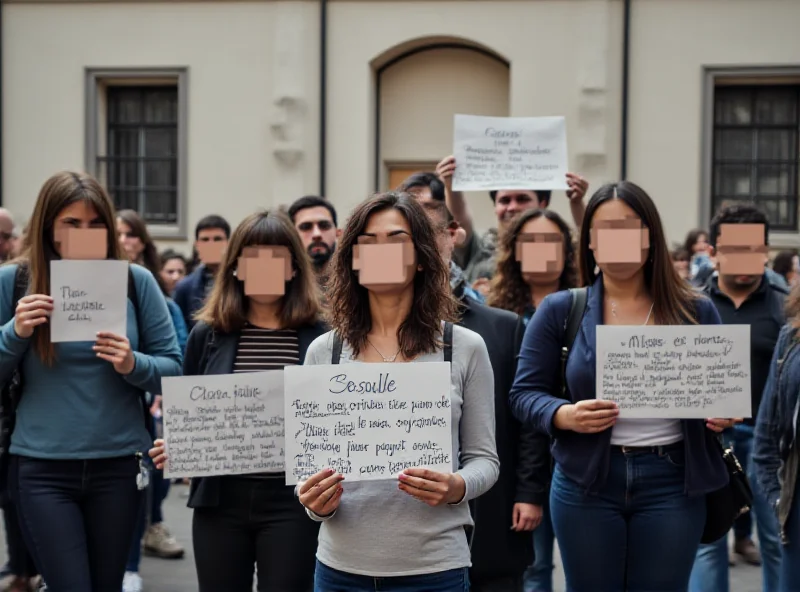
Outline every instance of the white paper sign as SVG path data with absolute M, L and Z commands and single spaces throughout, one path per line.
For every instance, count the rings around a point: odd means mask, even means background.
M 167 478 L 201 477 L 238 474 L 283 472 L 284 465 L 283 370 L 217 375 L 170 377 L 162 379 L 165 446 L 168 458 L 164 471 Z
M 662 418 L 751 418 L 750 347 L 750 325 L 614 326 L 597 326 L 596 398 L 617 402 L 620 408 L 620 417 L 649 419 Z
M 454 125 L 454 156 L 456 160 L 456 167 L 453 179 L 453 191 L 474 191 L 507 189 L 548 190 L 567 189 L 565 176 L 568 171 L 566 128 L 564 117 L 511 118 L 474 116 L 456 114 Z
M 451 428 L 450 379 L 450 364 L 442 362 L 400 364 L 386 363 L 299 366 L 285 368 L 286 466 L 286 484 L 295 484 L 326 468 L 332 468 L 345 476 L 347 481 L 391 479 L 408 467 L 423 467 L 447 473 L 454 471 Z
M 51 341 L 55 343 L 93 341 L 97 339 L 96 332 L 106 331 L 125 336 L 127 331 L 128 262 L 117 260 L 53 260 L 50 267 L 50 283 L 54 309 L 50 320 Z

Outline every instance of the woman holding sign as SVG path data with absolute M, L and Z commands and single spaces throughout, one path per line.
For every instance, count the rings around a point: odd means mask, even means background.
M 21 528 L 39 569 L 51 590 L 111 591 L 121 589 L 126 561 L 146 480 L 140 456 L 150 438 L 144 393 L 161 391 L 161 377 L 180 374 L 181 355 L 167 305 L 155 279 L 145 268 L 124 261 L 116 233 L 114 207 L 108 195 L 95 179 L 78 173 L 64 172 L 52 176 L 43 186 L 35 205 L 23 256 L 13 264 L 0 268 L 0 384 L 10 385 L 18 400 L 10 450 L 12 457 L 10 492 L 17 501 Z M 53 343 L 53 329 L 56 322 L 87 323 L 97 312 L 120 310 L 124 332 L 99 331 L 94 342 L 70 340 L 68 335 Z M 74 271 L 102 263 L 127 273 L 128 299 L 122 287 L 118 300 L 109 278 Z M 69 286 L 54 283 L 55 270 L 73 270 Z
M 632 183 L 622 182 L 601 187 L 588 203 L 578 251 L 583 285 L 588 285 L 585 306 L 577 305 L 580 296 L 565 290 L 546 297 L 531 320 L 524 337 L 516 380 L 510 396 L 513 410 L 520 421 L 530 422 L 554 438 L 553 455 L 556 464 L 550 495 L 551 516 L 563 561 L 568 590 L 576 592 L 661 591 L 686 591 L 707 515 L 705 495 L 724 487 L 729 480 L 714 434 L 733 424 L 733 420 L 621 419 L 616 403 L 596 398 L 596 338 L 598 325 L 647 325 L 720 324 L 720 319 L 713 305 L 678 277 L 671 262 L 658 211 L 647 193 Z M 566 341 L 571 319 L 580 323 L 571 349 Z
M 452 327 L 452 343 L 442 322 L 454 318 L 455 306 L 448 285 L 449 271 L 438 252 L 436 236 L 426 213 L 413 197 L 402 193 L 386 193 L 365 201 L 354 209 L 337 249 L 330 296 L 331 321 L 334 331 L 316 340 L 309 348 L 305 364 L 402 363 L 442 362 L 445 348 L 452 347 L 451 390 L 452 471 L 438 472 L 421 467 L 407 468 L 382 480 L 346 483 L 343 476 L 330 468 L 319 472 L 298 486 L 299 498 L 313 520 L 322 522 L 314 587 L 319 592 L 363 592 L 376 589 L 376 578 L 380 578 L 380 591 L 423 590 L 430 592 L 461 592 L 468 588 L 469 547 L 465 527 L 472 525 L 468 502 L 486 492 L 499 477 L 499 464 L 496 451 L 492 370 L 484 341 L 476 334 L 459 326 Z M 394 395 L 411 398 L 414 393 L 397 391 Z
M 320 310 L 314 273 L 300 238 L 290 220 L 283 213 L 263 211 L 247 216 L 233 232 L 207 303 L 197 314 L 198 322 L 190 333 L 185 356 L 184 376 L 262 372 L 301 364 L 312 341 L 324 333 L 325 327 L 317 320 Z M 284 471 L 192 479 L 189 507 L 193 508 L 193 543 L 200 592 L 252 592 L 255 566 L 259 591 L 303 592 L 312 588 L 318 526 L 308 520 L 297 501 L 292 487 L 286 485 Z M 150 454 L 160 470 L 167 459 L 163 440 L 157 440 Z

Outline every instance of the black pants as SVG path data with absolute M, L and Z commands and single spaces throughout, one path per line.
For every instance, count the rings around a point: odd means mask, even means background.
M 524 587 L 522 576 L 516 577 L 483 578 L 477 578 L 471 574 L 470 576 L 472 592 L 523 592 Z
M 11 574 L 21 578 L 30 578 L 38 575 L 33 558 L 29 552 L 20 527 L 17 509 L 13 502 L 9 502 L 3 506 L 3 517 L 5 526 L 8 560 L 8 567 Z
M 293 487 L 285 485 L 282 478 L 257 479 L 237 477 L 227 477 L 222 480 L 219 507 L 195 509 L 193 517 L 193 544 L 200 592 L 252 592 L 254 567 L 257 567 L 259 592 L 303 592 L 312 590 L 319 524 L 311 520 L 295 496 Z
M 124 458 L 58 461 L 16 457 L 16 499 L 22 532 L 33 558 L 48 586 L 48 592 L 120 592 L 128 553 L 143 493 L 137 489 L 138 460 L 132 455 Z

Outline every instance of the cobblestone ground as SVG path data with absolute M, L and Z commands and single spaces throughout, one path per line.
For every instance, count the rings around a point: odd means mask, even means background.
M 187 551 L 185 558 L 180 560 L 163 560 L 144 557 L 142 561 L 141 574 L 145 582 L 145 592 L 196 592 L 197 588 L 191 544 L 191 511 L 185 506 L 186 502 L 184 495 L 188 488 L 184 486 L 174 486 L 165 504 L 164 512 L 167 524 L 180 543 L 184 545 Z M 760 569 L 747 566 L 738 565 L 731 569 L 731 592 L 761 592 Z M 558 568 L 555 577 L 555 592 L 565 592 L 563 573 Z M 1 540 L 0 556 L 5 563 L 5 541 Z

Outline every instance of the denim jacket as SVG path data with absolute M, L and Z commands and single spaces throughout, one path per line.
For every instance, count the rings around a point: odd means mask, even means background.
M 797 438 L 800 419 L 800 345 L 797 331 L 788 323 L 782 330 L 775 348 L 767 382 L 765 386 L 756 424 L 753 455 L 756 477 L 770 504 L 775 506 L 781 527 L 782 541 L 787 544 L 785 528 L 798 480 L 800 464 L 800 451 Z

